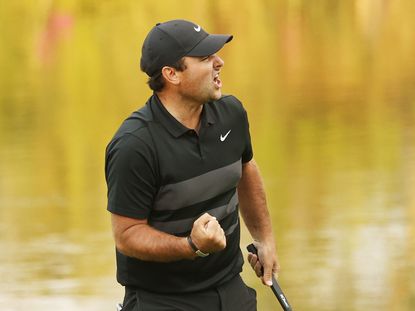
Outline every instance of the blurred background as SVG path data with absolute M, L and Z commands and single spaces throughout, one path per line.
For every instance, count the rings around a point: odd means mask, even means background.
M 295 310 L 345 310 L 406 311 L 415 310 L 415 3 L 411 0 L 261 0 L 214 1 L 92 0 L 20 0 L 0 2 L 0 305 L 2 310 L 115 310 L 115 303 L 122 300 L 123 289 L 116 283 L 114 249 L 106 203 L 106 188 L 104 176 L 104 150 L 118 126 L 130 113 L 143 105 L 150 94 L 145 77 L 139 70 L 141 44 L 146 34 L 156 22 L 177 18 L 191 19 L 212 33 L 232 33 L 235 39 L 218 54 L 225 60 L 222 76 L 224 93 L 237 95 L 248 109 L 255 155 L 264 176 L 281 264 L 280 283 Z M 258 311 L 279 310 L 277 302 L 269 289 L 262 286 L 246 264 L 243 275 L 247 283 L 258 291 Z M 250 239 L 244 230 L 242 241 L 243 252 Z

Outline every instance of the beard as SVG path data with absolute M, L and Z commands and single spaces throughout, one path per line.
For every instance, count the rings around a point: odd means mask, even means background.
M 220 88 L 217 88 L 213 82 L 205 83 L 203 88 L 200 84 L 193 83 L 193 87 L 184 87 L 180 93 L 184 99 L 203 104 L 207 102 L 218 100 L 222 97 L 222 93 Z

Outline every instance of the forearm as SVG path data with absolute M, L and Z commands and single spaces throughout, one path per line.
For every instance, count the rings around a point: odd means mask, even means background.
M 145 222 L 135 223 L 129 225 L 124 222 L 132 221 L 128 218 L 113 214 L 112 216 L 113 230 L 116 246 L 119 251 L 127 256 L 137 258 L 144 261 L 167 262 L 175 261 L 185 259 L 191 259 L 195 258 L 194 252 L 192 250 L 185 237 L 179 237 L 156 230 Z
M 254 240 L 254 244 L 258 250 L 258 255 L 248 254 L 248 259 L 258 276 L 261 276 L 263 283 L 267 285 L 272 285 L 272 273 L 277 273 L 279 269 L 279 265 L 276 250 L 275 242 L 272 230 L 271 221 L 267 206 L 264 186 L 257 165 L 253 159 L 248 163 L 244 164 L 241 181 L 238 186 L 238 190 L 240 209 L 241 214 L 248 229 Z
M 267 206 L 265 191 L 263 182 L 257 166 L 254 160 L 244 164 L 242 177 L 238 186 L 238 191 L 240 211 L 243 219 L 253 239 L 260 242 L 274 244 L 274 239 L 273 235 L 270 215 Z

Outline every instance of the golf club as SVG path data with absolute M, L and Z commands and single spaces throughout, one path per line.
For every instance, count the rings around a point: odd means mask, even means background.
M 284 311 L 292 311 L 292 309 L 286 297 L 282 291 L 278 283 L 273 275 L 272 276 L 272 284 L 271 288 L 274 294 L 277 298 Z M 256 255 L 259 260 L 258 253 L 256 247 L 252 244 L 251 244 L 247 246 L 247 250 L 251 253 Z M 262 274 L 263 272 L 263 267 L 262 269 Z

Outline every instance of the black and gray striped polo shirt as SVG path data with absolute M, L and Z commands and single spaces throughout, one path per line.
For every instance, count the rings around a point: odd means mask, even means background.
M 126 256 L 117 251 L 117 279 L 122 285 L 136 287 L 159 293 L 179 293 L 203 290 L 226 282 L 242 270 L 243 259 L 239 246 L 240 236 L 237 187 L 242 172 L 242 163 L 248 162 L 253 157 L 246 111 L 234 96 L 225 96 L 216 101 L 206 103 L 203 108 L 199 133 L 185 127 L 172 116 L 163 106 L 156 95 L 152 95 L 145 106 L 125 120 L 107 147 L 105 171 L 108 188 L 108 210 L 113 213 L 129 217 L 148 220 L 149 224 L 159 230 L 178 236 L 185 236 L 190 233 L 194 221 L 206 211 L 217 218 L 226 234 L 227 246 L 224 250 L 204 258 L 166 263 L 143 261 Z

